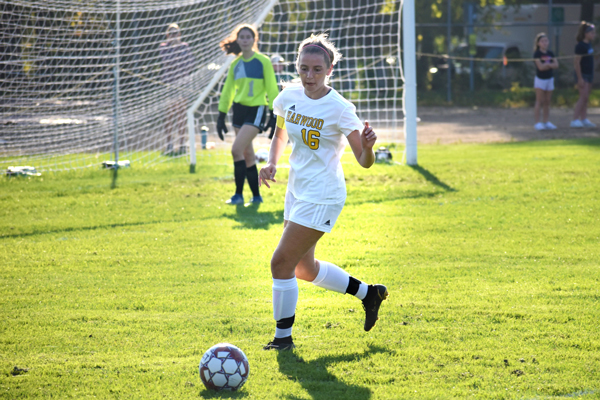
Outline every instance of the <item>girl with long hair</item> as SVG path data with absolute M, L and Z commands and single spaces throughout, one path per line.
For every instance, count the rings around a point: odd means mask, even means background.
M 278 94 L 278 88 L 273 67 L 269 58 L 259 52 L 257 44 L 259 39 L 258 33 L 255 27 L 246 23 L 235 28 L 231 35 L 220 43 L 221 49 L 227 54 L 233 54 L 237 56 L 230 66 L 226 80 L 222 90 L 218 108 L 219 112 L 216 128 L 220 139 L 224 140 L 224 134 L 228 132 L 225 121 L 226 113 L 233 107 L 232 123 L 236 135 L 231 151 L 233 158 L 235 183 L 236 187 L 235 194 L 225 203 L 233 205 L 244 205 L 243 190 L 244 183 L 247 179 L 253 195 L 249 203 L 263 203 L 259 190 L 258 172 L 252 140 L 261 132 L 269 129 L 274 130 L 276 120 L 273 113 L 273 102 Z M 271 110 L 269 121 L 265 125 L 267 110 Z
M 574 128 L 595 127 L 596 125 L 587 119 L 587 109 L 589 96 L 591 92 L 594 76 L 594 63 L 592 43 L 595 37 L 595 26 L 583 20 L 579 27 L 576 39 L 575 56 L 574 61 L 576 85 L 579 91 L 579 98 L 574 108 L 574 114 L 570 126 Z

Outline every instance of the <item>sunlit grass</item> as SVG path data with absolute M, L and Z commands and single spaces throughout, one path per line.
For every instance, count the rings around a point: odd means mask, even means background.
M 419 168 L 380 163 L 368 170 L 360 169 L 349 152 L 343 158 L 349 192 L 346 206 L 332 234 L 324 236 L 317 249 L 317 257 L 337 263 L 359 279 L 387 284 L 391 293 L 376 327 L 369 334 L 362 331 L 363 313 L 359 301 L 301 282 L 294 336 L 298 348 L 293 354 L 278 354 L 261 350 L 273 333 L 269 260 L 280 236 L 287 169 L 279 169 L 279 183 L 262 191 L 266 202 L 257 209 L 228 207 L 223 203 L 233 192 L 232 167 L 200 157 L 196 174 L 189 174 L 184 161 L 120 170 L 117 188 L 110 190 L 110 171 L 93 169 L 45 174 L 39 178 L 0 179 L 0 372 L 0 398 L 179 398 L 334 399 L 456 398 L 539 399 L 558 397 L 597 398 L 600 394 L 600 237 L 599 190 L 600 140 L 517 143 L 494 145 L 419 146 Z M 250 358 L 250 379 L 238 394 L 216 394 L 204 390 L 196 368 L 206 348 L 223 341 L 239 345 Z

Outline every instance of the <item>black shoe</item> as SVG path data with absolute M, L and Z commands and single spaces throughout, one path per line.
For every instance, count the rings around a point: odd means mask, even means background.
M 366 314 L 365 318 L 364 331 L 370 331 L 373 327 L 378 319 L 378 312 L 382 302 L 389 296 L 386 286 L 382 285 L 369 285 L 368 290 L 366 297 L 362 301 L 363 307 Z
M 284 351 L 293 350 L 295 347 L 291 336 L 287 336 L 289 337 L 281 338 L 275 338 L 265 346 L 264 345 L 263 350 L 272 350 L 272 349 L 280 351 Z

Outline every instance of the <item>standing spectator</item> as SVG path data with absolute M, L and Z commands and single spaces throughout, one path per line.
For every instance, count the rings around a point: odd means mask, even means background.
M 280 91 L 282 88 L 282 82 L 284 82 L 284 76 L 282 73 L 284 70 L 285 64 L 285 60 L 281 55 L 277 54 L 273 54 L 270 59 L 273 66 L 274 71 L 277 83 L 278 83 Z
M 167 96 L 165 104 L 166 110 L 166 119 L 165 128 L 167 136 L 167 144 L 165 155 L 177 155 L 185 152 L 184 144 L 186 137 L 186 114 L 188 102 L 187 96 L 183 92 L 183 87 L 189 76 L 195 68 L 196 60 L 189 46 L 186 42 L 181 41 L 181 33 L 178 24 L 173 23 L 168 26 L 166 34 L 166 41 L 160 44 L 160 52 L 162 64 L 161 68 L 162 76 L 162 80 L 167 87 Z M 174 145 L 177 141 L 179 138 L 179 149 L 175 152 Z
M 558 62 L 553 53 L 548 49 L 549 43 L 549 39 L 545 33 L 540 33 L 535 37 L 533 58 L 535 59 L 536 73 L 534 80 L 534 86 L 536 94 L 536 101 L 534 111 L 534 115 L 536 123 L 534 126 L 535 130 L 556 129 L 555 125 L 548 121 L 549 117 L 549 111 L 552 95 L 554 88 L 554 84 L 553 69 L 558 69 Z M 543 119 L 540 119 L 540 108 L 543 108 Z
M 236 136 L 231 151 L 233 158 L 235 183 L 236 189 L 235 194 L 225 203 L 233 205 L 244 205 L 243 189 L 246 178 L 253 193 L 251 203 L 262 203 L 264 199 L 260 196 L 258 174 L 252 141 L 260 132 L 275 129 L 275 118 L 273 112 L 273 102 L 279 93 L 272 63 L 268 57 L 258 52 L 257 44 L 259 39 L 258 33 L 252 25 L 242 24 L 235 28 L 231 35 L 220 43 L 221 48 L 227 54 L 233 54 L 237 56 L 230 66 L 226 80 L 222 90 L 218 107 L 219 115 L 216 128 L 220 139 L 224 140 L 223 134 L 228 132 L 225 123 L 225 117 L 230 108 L 233 108 L 232 124 L 235 130 Z M 265 128 L 266 112 L 271 109 L 271 115 Z
M 591 91 L 593 82 L 594 64 L 592 42 L 595 37 L 595 26 L 584 21 L 579 25 L 578 33 L 576 38 L 577 44 L 575 48 L 575 55 L 574 62 L 576 83 L 579 91 L 579 98 L 574 109 L 574 116 L 570 126 L 574 128 L 595 127 L 596 125 L 587 119 L 587 109 L 589 96 Z

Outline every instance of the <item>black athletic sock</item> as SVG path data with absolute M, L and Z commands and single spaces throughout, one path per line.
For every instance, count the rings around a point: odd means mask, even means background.
M 360 287 L 360 281 L 355 278 L 351 276 L 350 275 L 348 287 L 347 286 L 346 293 L 354 296 L 356 295 Z
M 252 166 L 247 168 L 246 172 L 246 176 L 250 187 L 254 197 L 260 196 L 259 187 L 258 171 L 256 165 L 256 164 Z
M 246 178 L 246 169 L 247 171 L 245 160 L 238 161 L 234 161 L 234 173 L 236 188 L 236 194 L 242 195 L 243 193 L 244 182 Z

